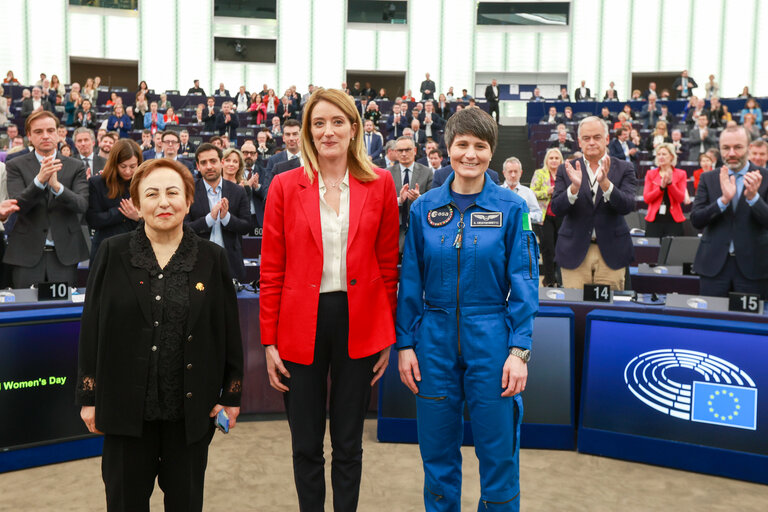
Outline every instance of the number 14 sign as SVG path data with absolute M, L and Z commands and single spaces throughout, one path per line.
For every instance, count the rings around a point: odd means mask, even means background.
M 609 285 L 591 284 L 584 284 L 583 301 L 588 302 L 599 302 L 612 303 L 612 293 Z

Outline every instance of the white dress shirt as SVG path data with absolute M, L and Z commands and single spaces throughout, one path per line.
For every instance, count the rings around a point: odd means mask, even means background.
M 347 292 L 347 269 L 346 260 L 349 225 L 349 174 L 348 169 L 343 179 L 339 185 L 340 192 L 339 214 L 326 202 L 324 198 L 327 188 L 320 173 L 317 173 L 320 199 L 320 213 L 323 253 L 323 267 L 319 292 L 323 293 L 339 291 Z
M 509 184 L 505 181 L 501 186 L 511 190 L 517 194 L 526 201 L 529 209 L 529 216 L 531 223 L 540 224 L 543 222 L 543 218 L 542 211 L 534 192 L 529 188 L 518 183 L 515 188 L 511 188 Z
M 212 229 L 209 240 L 224 248 L 224 244 L 222 230 L 222 226 L 227 226 L 231 218 L 229 211 L 225 215 L 214 220 L 210 211 L 205 218 L 207 226 Z M 222 177 L 214 188 L 207 182 L 203 180 L 209 205 L 211 209 L 222 199 L 222 188 L 223 178 Z

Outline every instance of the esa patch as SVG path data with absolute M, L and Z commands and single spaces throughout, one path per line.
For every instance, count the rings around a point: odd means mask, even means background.
M 452 218 L 453 218 L 454 212 L 453 208 L 449 205 L 447 205 L 436 209 L 428 211 L 427 216 L 427 220 L 430 226 L 435 227 L 441 227 L 449 223 Z
M 471 212 L 470 227 L 502 227 L 502 212 Z

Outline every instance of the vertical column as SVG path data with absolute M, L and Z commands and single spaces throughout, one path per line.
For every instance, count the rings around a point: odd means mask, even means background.
M 45 72 L 49 77 L 53 74 L 57 74 L 61 77 L 61 72 L 69 67 L 62 50 L 65 45 L 65 36 L 63 19 L 66 15 L 66 5 L 60 0 L 37 0 L 33 2 L 26 2 L 26 24 L 28 31 L 26 35 L 28 52 L 27 61 L 28 72 L 23 78 L 28 83 L 33 83 L 37 81 L 41 72 Z M 15 51 L 18 52 L 18 45 Z M 9 28 L 9 24 L 4 28 Z
M 291 83 L 297 85 L 300 92 L 305 92 L 309 83 L 325 84 L 332 87 L 339 87 L 345 76 L 345 54 L 344 49 L 346 18 L 346 0 L 312 0 L 312 41 L 307 50 L 311 51 L 310 73 L 305 79 L 300 76 L 293 76 Z
M 213 60 L 213 0 L 196 0 L 193 8 L 185 2 L 179 2 L 177 8 L 177 35 L 180 46 L 176 52 L 177 58 L 177 71 L 178 81 L 175 88 L 183 94 L 193 85 L 193 80 L 199 79 L 202 87 L 208 92 L 212 90 L 205 85 L 211 82 L 211 67 L 207 64 Z
M 311 16 L 313 11 L 312 0 L 277 0 L 277 8 L 278 36 L 277 51 L 278 73 L 275 91 L 278 96 L 282 96 L 286 88 L 293 84 L 297 85 L 309 83 L 315 51 L 322 52 L 323 45 L 313 48 L 314 37 L 313 33 L 314 27 Z M 317 13 L 322 7 L 319 1 L 316 5 Z M 341 58 L 337 53 L 334 58 Z
M 757 16 L 756 0 L 742 0 L 739 4 L 739 9 L 734 12 L 733 5 L 729 2 L 723 2 L 722 14 L 724 31 L 721 35 L 720 45 L 722 52 L 720 86 L 722 95 L 728 97 L 734 97 L 741 93 L 742 89 L 745 85 L 750 86 L 750 92 L 755 95 L 751 81 L 753 57 L 756 47 L 753 42 L 755 37 L 755 25 L 751 16 L 738 16 L 739 13 L 749 13 Z M 708 78 L 692 75 L 698 81 L 703 83 Z
M 457 96 L 461 94 L 461 89 L 466 88 L 474 97 L 476 43 L 475 39 L 476 9 L 476 2 L 472 0 L 446 0 L 443 4 L 443 23 L 442 40 L 437 47 L 442 53 L 442 69 L 438 71 L 431 71 L 433 75 L 442 76 L 441 81 L 436 81 L 437 91 L 444 92 L 452 85 Z M 423 49 L 425 39 L 414 31 L 411 40 L 411 52 L 415 46 Z M 417 90 L 422 80 L 425 69 L 415 76 L 415 89 Z M 413 29 L 419 29 L 415 24 L 418 19 L 425 19 L 411 16 L 409 23 Z
M 630 32 L 627 20 L 631 3 L 627 0 L 611 0 L 610 6 L 606 1 L 602 19 L 602 38 L 597 54 L 601 57 L 600 75 L 597 82 L 591 87 L 593 95 L 599 100 L 601 100 L 611 80 L 615 83 L 615 88 L 621 100 L 626 101 L 631 93 L 631 80 L 627 83 L 627 70 L 629 70 L 629 60 Z M 643 42 L 635 41 L 645 47 L 647 45 Z
M 572 4 L 571 20 L 572 39 L 571 37 L 572 53 L 569 91 L 573 91 L 580 86 L 581 80 L 586 80 L 586 85 L 594 94 L 599 87 L 598 83 L 601 54 L 600 50 L 601 40 L 601 0 L 579 0 L 577 4 Z M 578 11 L 574 12 L 574 7 L 578 7 Z M 570 93 L 573 100 L 573 92 Z
M 717 0 L 707 9 L 694 9 L 691 15 L 693 25 L 690 62 L 690 73 L 701 85 L 703 92 L 703 84 L 707 81 L 710 74 L 716 75 L 716 80 L 721 86 L 720 95 L 734 96 L 739 93 L 735 91 L 728 93 L 723 89 L 723 78 L 720 74 L 720 48 L 722 36 L 721 30 L 720 15 L 722 7 L 722 0 Z M 742 45 L 741 51 L 745 50 L 748 45 Z M 696 93 L 702 93 L 698 89 Z
M 25 14 L 27 0 L 23 0 L 16 3 L 14 9 L 5 9 L 3 16 L 3 35 L 0 39 L 0 72 L 3 79 L 8 70 L 12 70 L 19 81 L 25 84 L 38 79 L 30 80 L 31 76 L 27 76 L 27 38 Z
M 153 0 L 149 2 L 142 2 L 139 11 L 141 32 L 140 37 L 141 41 L 139 73 L 139 80 L 146 80 L 149 88 L 158 93 L 177 87 L 177 50 L 176 46 L 179 42 L 178 28 L 176 22 L 176 16 L 177 0 Z M 206 62 L 210 57 L 206 56 L 199 60 Z M 210 15 L 205 15 L 207 21 Z
M 419 87 L 421 83 L 425 78 L 425 73 L 429 72 L 432 80 L 436 82 L 436 87 L 441 91 L 445 85 L 437 82 L 440 76 L 439 59 L 436 53 L 441 46 L 439 40 L 441 29 L 435 21 L 439 16 L 441 4 L 441 0 L 408 1 L 408 16 L 407 21 L 409 38 L 407 75 L 406 80 L 406 88 L 411 88 L 415 98 L 420 99 Z M 462 1 L 452 1 L 457 9 L 461 8 Z

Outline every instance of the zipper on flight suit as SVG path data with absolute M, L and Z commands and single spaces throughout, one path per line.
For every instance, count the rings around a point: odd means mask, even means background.
M 528 255 L 529 269 L 529 275 L 532 280 L 533 278 L 532 267 L 531 246 L 531 237 L 527 236 L 526 237 L 526 242 Z
M 518 498 L 518 497 L 520 493 L 518 492 L 514 497 L 508 500 L 501 502 L 496 502 L 485 500 L 481 500 L 484 505 L 485 509 L 488 510 L 488 504 L 494 505 L 499 504 L 505 504 L 513 501 Z
M 464 216 L 465 211 L 476 205 L 472 202 L 464 211 L 460 211 L 460 217 L 458 225 L 457 223 L 458 231 L 453 245 L 457 250 L 457 272 L 456 295 L 456 313 L 457 333 L 458 355 L 461 355 L 460 319 L 460 271 L 461 267 L 460 265 L 461 249 L 463 244 Z M 459 210 L 458 206 L 453 202 L 450 204 L 458 210 Z

